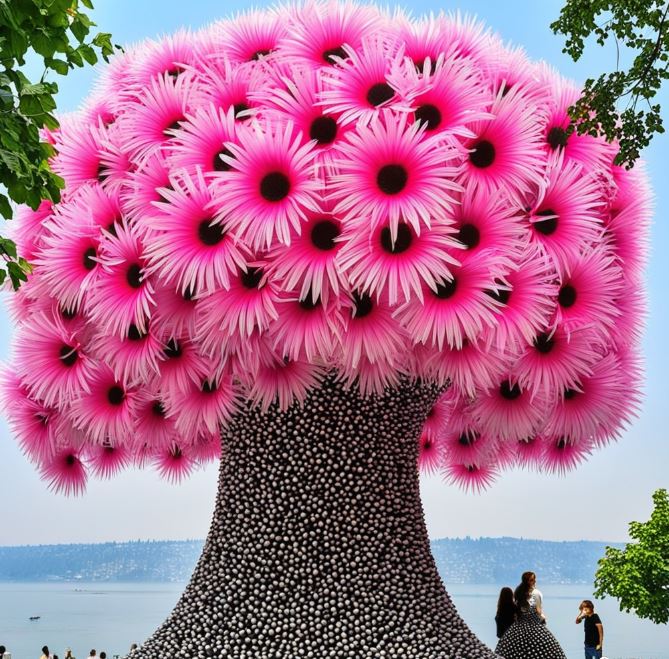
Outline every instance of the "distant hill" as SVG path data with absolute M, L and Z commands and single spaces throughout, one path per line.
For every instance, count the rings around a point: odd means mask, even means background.
M 144 582 L 176 582 L 188 580 L 202 549 L 202 540 L 183 541 L 143 541 L 82 544 L 0 547 L 0 581 L 27 582 L 55 581 Z M 440 539 L 432 542 L 432 550 L 441 576 L 447 584 L 485 583 L 504 584 L 515 584 L 523 571 L 530 570 L 537 572 L 542 583 L 592 583 L 598 559 L 603 556 L 606 543 L 585 541 L 571 542 L 553 542 L 512 538 L 465 538 L 461 539 Z

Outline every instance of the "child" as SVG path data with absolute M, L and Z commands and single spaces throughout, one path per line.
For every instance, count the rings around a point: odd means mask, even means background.
M 497 638 L 502 638 L 507 629 L 512 625 L 516 617 L 516 607 L 512 589 L 508 587 L 503 587 L 500 591 L 495 619 L 497 630 Z
M 584 619 L 585 644 L 585 659 L 602 659 L 602 654 L 603 640 L 604 636 L 603 627 L 600 617 L 594 611 L 594 605 L 592 601 L 588 600 L 583 600 L 579 607 L 579 613 L 575 621 L 577 625 Z

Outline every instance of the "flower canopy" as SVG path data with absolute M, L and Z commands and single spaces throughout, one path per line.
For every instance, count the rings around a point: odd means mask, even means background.
M 517 465 L 562 472 L 617 435 L 638 406 L 641 375 L 637 350 L 644 309 L 642 277 L 652 199 L 641 164 L 629 171 L 614 165 L 615 145 L 568 132 L 567 107 L 579 96 L 577 87 L 468 19 L 444 15 L 417 20 L 352 3 L 310 2 L 246 13 L 194 33 L 185 32 L 130 48 L 111 62 L 85 106 L 46 135 L 57 151 L 50 165 L 66 182 L 61 202 L 18 211 L 15 239 L 34 271 L 10 303 L 17 327 L 12 360 L 2 374 L 3 405 L 20 445 L 53 487 L 72 493 L 82 489 L 88 472 L 107 478 L 126 466 L 153 464 L 166 478 L 177 478 L 218 453 L 219 431 L 245 399 L 264 409 L 298 403 L 331 371 L 368 397 L 408 376 L 450 385 L 429 418 L 420 439 L 421 465 L 468 486 L 486 485 L 502 469 Z

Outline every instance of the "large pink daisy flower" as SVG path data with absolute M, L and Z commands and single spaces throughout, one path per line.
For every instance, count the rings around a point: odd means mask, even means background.
M 377 116 L 383 107 L 406 112 L 410 109 L 403 97 L 408 89 L 396 86 L 396 81 L 403 79 L 396 74 L 396 69 L 406 66 L 403 57 L 403 51 L 396 41 L 391 41 L 386 35 L 377 33 L 364 39 L 360 49 L 354 50 L 348 45 L 342 46 L 346 56 L 333 55 L 338 66 L 324 70 L 324 85 L 320 102 L 326 113 L 337 115 L 342 124 L 365 124 Z
M 226 113 L 219 107 L 210 104 L 205 107 L 197 108 L 193 114 L 186 117 L 186 121 L 180 122 L 180 129 L 176 134 L 173 145 L 170 150 L 169 165 L 174 170 L 185 169 L 193 178 L 199 169 L 206 174 L 217 171 L 227 171 L 231 166 L 220 157 L 224 155 L 231 156 L 232 154 L 224 145 L 229 142 L 235 142 L 236 128 L 234 109 L 230 108 Z
M 405 303 L 413 297 L 423 300 L 423 287 L 427 286 L 430 290 L 436 292 L 440 281 L 451 275 L 451 269 L 458 261 L 449 251 L 458 247 L 452 236 L 452 228 L 439 221 L 434 221 L 429 229 L 423 228 L 419 235 L 408 223 L 401 222 L 397 225 L 394 240 L 391 223 L 381 224 L 364 232 L 360 226 L 350 225 L 342 236 L 343 246 L 337 258 L 338 266 L 347 277 L 352 288 L 358 289 L 379 299 L 384 295 L 390 305 L 396 305 L 400 292 Z
M 562 475 L 573 469 L 591 453 L 592 445 L 591 441 L 585 437 L 581 437 L 575 438 L 568 435 L 561 434 L 553 435 L 550 434 L 542 438 L 543 450 L 543 466 L 550 473 L 554 473 Z
M 438 283 L 435 291 L 424 286 L 424 300 L 412 299 L 398 308 L 395 314 L 415 342 L 428 343 L 440 349 L 446 344 L 450 347 L 461 348 L 465 339 L 473 343 L 483 333 L 484 329 L 495 325 L 495 310 L 500 304 L 485 292 L 492 287 L 496 274 L 472 259 L 459 266 L 451 267 L 451 278 Z
M 196 465 L 195 459 L 192 449 L 186 447 L 175 441 L 169 447 L 159 448 L 154 451 L 152 456 L 153 462 L 160 476 L 164 479 L 172 483 L 177 484 L 191 473 Z
M 453 205 L 453 192 L 462 189 L 454 180 L 456 168 L 446 164 L 455 157 L 456 151 L 436 137 L 426 137 L 419 121 L 409 124 L 405 115 L 397 116 L 388 111 L 384 111 L 367 126 L 359 125 L 355 131 L 347 134 L 347 143 L 339 147 L 343 157 L 336 162 L 340 171 L 333 179 L 329 187 L 331 191 L 329 198 L 335 203 L 334 212 L 345 219 L 376 226 L 382 222 L 390 222 L 391 240 L 395 241 L 400 221 L 404 221 L 420 234 L 421 225 L 429 227 L 433 217 L 444 217 Z
M 499 473 L 495 465 L 491 462 L 469 463 L 450 462 L 445 465 L 444 474 L 447 482 L 460 487 L 465 490 L 471 490 L 475 492 L 479 492 L 489 487 L 496 479 Z
M 277 9 L 268 11 L 253 10 L 237 16 L 234 21 L 227 21 L 221 25 L 220 41 L 225 45 L 225 53 L 233 63 L 242 63 L 263 61 L 275 51 L 279 42 L 286 33 L 286 26 L 284 21 L 278 20 Z
M 87 453 L 88 461 L 94 476 L 103 479 L 111 479 L 124 469 L 131 465 L 132 457 L 131 451 L 127 445 L 119 441 L 106 440 L 103 444 L 93 446 L 88 448 Z
M 331 66 L 349 57 L 345 45 L 353 51 L 357 51 L 361 46 L 364 37 L 373 31 L 380 16 L 373 6 L 360 6 L 350 2 L 330 2 L 309 2 L 300 13 L 296 13 L 290 25 L 290 29 L 280 42 L 280 50 L 285 57 L 297 60 L 307 60 L 316 67 Z
M 174 285 L 182 294 L 188 290 L 197 291 L 200 296 L 222 288 L 229 288 L 231 275 L 245 264 L 245 256 L 235 236 L 230 234 L 226 221 L 215 221 L 218 209 L 201 171 L 192 178 L 184 172 L 171 178 L 171 187 L 159 190 L 165 201 L 154 204 L 156 209 L 153 215 L 146 219 L 146 225 L 151 229 L 144 238 L 147 271 L 158 275 L 165 285 Z
M 77 496 L 84 492 L 87 481 L 87 473 L 79 449 L 75 447 L 63 447 L 56 453 L 43 461 L 40 468 L 41 476 L 48 484 L 49 489 L 62 493 L 68 496 L 72 495 Z
M 597 241 L 603 230 L 602 215 L 602 203 L 596 181 L 585 173 L 579 164 L 564 160 L 563 154 L 558 154 L 549 161 L 546 186 L 541 188 L 536 199 L 529 208 L 529 220 L 532 240 L 542 247 L 546 252 L 564 272 L 569 273 L 573 262 L 586 245 Z
M 123 209 L 129 218 L 138 223 L 142 228 L 142 219 L 151 216 L 155 210 L 153 203 L 164 200 L 159 190 L 170 185 L 170 168 L 163 154 L 157 152 L 142 160 L 136 170 L 130 173 L 121 196 Z
M 117 224 L 114 237 L 110 233 L 104 245 L 104 251 L 99 256 L 102 268 L 89 294 L 87 301 L 87 310 L 92 321 L 98 324 L 106 334 L 116 333 L 121 337 L 125 337 L 133 324 L 141 332 L 146 332 L 147 321 L 150 317 L 153 304 L 153 287 L 146 273 L 145 258 L 143 252 L 143 245 L 135 229 L 124 224 Z
M 92 443 L 103 444 L 108 438 L 123 441 L 129 438 L 132 434 L 136 392 L 114 376 L 113 372 L 108 366 L 100 364 L 87 382 L 87 386 L 72 399 L 70 414 L 75 427 L 83 431 Z
M 318 212 L 318 201 L 319 184 L 311 178 L 314 152 L 310 144 L 302 145 L 291 124 L 286 124 L 284 128 L 269 126 L 263 131 L 258 124 L 253 131 L 239 133 L 239 145 L 228 143 L 227 148 L 232 152 L 232 156 L 222 156 L 222 160 L 231 166 L 230 171 L 217 172 L 214 201 L 219 211 L 216 220 L 226 223 L 237 236 L 256 248 L 269 247 L 275 239 L 285 244 L 290 244 L 290 228 L 300 232 L 300 224 L 306 217 L 308 212 Z
M 482 189 L 486 195 L 492 194 L 500 188 L 506 189 L 510 195 L 520 195 L 543 185 L 543 178 L 545 157 L 542 150 L 540 130 L 536 120 L 537 108 L 530 104 L 517 88 L 512 88 L 505 96 L 501 91 L 492 104 L 490 111 L 494 118 L 481 120 L 468 126 L 475 136 L 463 142 L 469 152 L 463 168 L 462 181 L 474 183 Z
M 14 345 L 14 363 L 23 383 L 27 386 L 32 396 L 50 406 L 54 405 L 62 406 L 80 392 L 87 389 L 92 367 L 92 361 L 76 335 L 66 329 L 62 322 L 57 319 L 38 312 L 25 322 L 17 334 Z

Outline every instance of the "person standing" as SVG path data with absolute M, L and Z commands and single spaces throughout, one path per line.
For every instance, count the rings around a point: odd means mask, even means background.
M 599 616 L 594 611 L 594 603 L 590 600 L 583 600 L 579 607 L 579 613 L 575 621 L 577 625 L 584 621 L 584 629 L 585 637 L 584 641 L 585 659 L 602 659 L 603 643 L 604 636 L 603 625 Z
M 42 649 L 42 654 L 40 658 L 41 659 L 52 659 L 48 646 L 44 645 Z
M 71 648 L 67 647 L 65 651 L 65 655 L 64 659 L 75 659 L 75 658 L 72 654 Z
M 91 649 L 89 655 L 88 659 L 94 659 L 97 657 L 97 653 L 95 649 Z
M 503 587 L 500 591 L 495 619 L 497 631 L 496 632 L 497 638 L 502 638 L 507 629 L 512 625 L 516 618 L 516 605 L 514 600 L 513 591 L 510 587 Z
M 521 578 L 521 582 L 514 592 L 514 596 L 517 608 L 517 615 L 516 620 L 501 638 L 496 646 L 495 653 L 507 659 L 566 659 L 566 655 L 553 635 L 546 626 L 543 611 L 543 597 L 536 587 L 536 575 L 532 572 L 524 572 Z

